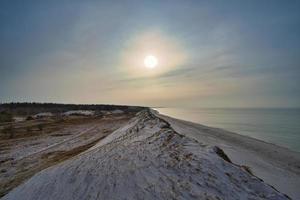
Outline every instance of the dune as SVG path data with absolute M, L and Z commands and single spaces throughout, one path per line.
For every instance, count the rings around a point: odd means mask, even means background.
M 199 138 L 195 139 L 189 136 L 193 131 L 187 128 L 184 134 L 178 128 L 181 124 L 174 128 L 176 120 L 162 116 L 151 110 L 146 110 L 139 113 L 128 123 L 111 134 L 91 148 L 76 156 L 64 162 L 41 171 L 25 182 L 14 189 L 1 199 L 29 199 L 62 199 L 66 200 L 71 199 L 289 199 L 289 197 L 254 175 L 246 168 L 235 163 L 218 147 Z

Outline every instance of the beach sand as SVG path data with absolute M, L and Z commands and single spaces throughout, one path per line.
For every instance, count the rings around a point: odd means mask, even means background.
M 213 129 L 199 125 L 170 118 L 166 116 L 162 116 L 151 110 L 143 110 L 123 126 L 109 135 L 87 150 L 57 165 L 44 169 L 5 195 L 2 199 L 43 199 L 60 199 L 64 200 L 73 199 L 191 199 L 278 199 L 289 200 L 285 193 L 297 199 L 297 194 L 293 189 L 292 192 L 274 189 L 272 182 L 265 182 L 244 167 L 235 163 L 239 156 L 247 159 L 249 155 L 254 163 L 263 164 L 255 160 L 262 157 L 258 156 L 259 150 L 273 150 L 257 140 L 257 148 L 251 156 L 246 145 L 256 145 L 252 140 L 235 134 L 227 133 L 218 129 Z M 281 179 L 289 173 L 297 175 L 297 170 L 292 167 L 285 167 L 281 162 L 276 162 L 276 166 L 284 171 L 277 177 Z M 278 175 L 276 170 L 271 167 L 273 161 L 265 159 L 269 171 Z M 229 159 L 219 147 L 226 149 L 229 154 Z M 287 184 L 292 184 L 291 180 L 287 178 Z M 233 142 L 245 144 L 238 146 Z M 236 153 L 235 150 L 240 151 L 244 153 Z M 288 151 L 287 156 L 292 156 Z M 256 168 L 251 169 L 256 173 Z M 274 154 L 269 153 L 270 157 Z
M 171 127 L 177 132 L 186 136 L 193 138 L 202 143 L 218 146 L 226 153 L 233 163 L 250 167 L 252 173 L 277 189 L 294 199 L 300 199 L 300 192 L 299 188 L 300 184 L 300 153 L 272 144 L 268 143 L 252 138 L 217 128 L 209 127 L 186 121 L 177 119 L 156 113 L 157 116 L 162 118 L 170 123 Z

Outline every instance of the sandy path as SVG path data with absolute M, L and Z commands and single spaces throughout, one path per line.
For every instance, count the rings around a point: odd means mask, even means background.
M 254 174 L 265 181 L 267 183 L 273 186 L 280 191 L 288 195 L 294 199 L 300 199 L 300 192 L 299 188 L 300 184 L 300 153 L 294 152 L 287 149 L 255 139 L 220 129 L 208 127 L 198 124 L 177 119 L 162 115 L 157 115 L 170 123 L 173 129 L 179 133 L 195 139 L 201 143 L 218 146 L 223 149 L 232 161 L 237 164 L 249 166 Z

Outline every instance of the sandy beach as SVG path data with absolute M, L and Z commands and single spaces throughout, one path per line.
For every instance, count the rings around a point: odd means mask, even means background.
M 299 160 L 299 155 L 282 148 L 256 140 L 218 129 L 211 128 L 161 115 L 151 109 L 140 112 L 127 123 L 88 149 L 58 164 L 42 170 L 8 193 L 1 199 L 81 199 L 85 198 L 94 199 L 238 199 L 293 199 L 298 199 L 297 187 L 299 174 L 298 168 Z
M 300 200 L 300 39 L 300 1 L 195 1 L 158 1 L 136 0 L 122 1 L 62 1 L 0 1 L 0 196 L 0 200 L 202 200 Z
M 169 122 L 174 130 L 179 133 L 195 139 L 201 143 L 219 146 L 229 157 L 234 163 L 241 165 L 249 166 L 253 174 L 262 179 L 267 183 L 273 186 L 280 191 L 285 193 L 294 199 L 298 199 L 300 195 L 299 187 L 300 183 L 300 153 L 272 144 L 235 133 L 220 129 L 206 126 L 186 121 L 173 118 L 168 116 L 157 114 L 157 116 L 162 118 Z

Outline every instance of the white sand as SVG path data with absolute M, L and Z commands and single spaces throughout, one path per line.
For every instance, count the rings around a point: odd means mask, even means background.
M 285 195 L 277 191 L 269 185 L 244 170 L 239 166 L 226 161 L 216 153 L 216 148 L 198 139 L 198 141 L 177 133 L 170 127 L 168 123 L 149 112 L 144 111 L 127 124 L 110 135 L 90 149 L 68 161 L 40 172 L 24 183 L 10 192 L 2 199 L 40 200 L 53 199 L 57 200 L 86 199 L 118 199 L 226 199 L 230 200 L 251 199 L 288 199 Z M 185 122 L 177 122 L 167 117 L 178 130 L 184 127 Z M 191 125 L 185 132 L 197 134 L 198 128 Z
M 75 115 L 80 115 L 89 116 L 93 116 L 95 113 L 95 111 L 91 110 L 72 110 L 70 111 L 65 112 L 62 114 L 66 116 Z
M 162 115 L 157 115 L 170 123 L 172 128 L 179 133 L 195 139 L 202 143 L 219 146 L 229 157 L 236 164 L 249 166 L 254 174 L 280 191 L 288 195 L 294 199 L 300 199 L 300 153 L 291 151 L 289 149 L 248 137 L 220 129 L 209 127 L 194 123 L 176 119 Z

